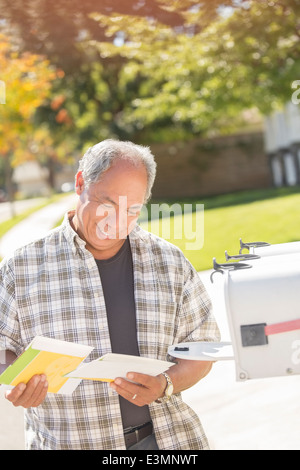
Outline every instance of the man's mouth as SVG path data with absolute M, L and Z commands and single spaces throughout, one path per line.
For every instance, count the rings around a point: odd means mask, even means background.
M 102 230 L 99 230 L 100 234 L 106 238 L 110 238 L 110 234 L 109 233 Z
M 114 234 L 108 231 L 106 231 L 102 229 L 101 230 L 99 226 L 97 226 L 97 231 L 99 238 L 104 239 L 111 239 L 115 238 Z

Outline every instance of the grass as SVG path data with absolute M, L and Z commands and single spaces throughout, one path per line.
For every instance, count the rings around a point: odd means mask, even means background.
M 225 260 L 224 253 L 226 249 L 230 255 L 237 254 L 240 248 L 239 241 L 240 237 L 244 242 L 259 241 L 264 241 L 272 244 L 296 241 L 300 240 L 300 187 L 269 189 L 246 191 L 196 200 L 189 199 L 177 201 L 151 201 L 151 204 L 159 204 L 166 203 L 171 206 L 177 205 L 177 209 L 184 208 L 184 204 L 188 204 L 192 211 L 184 214 L 183 223 L 181 216 L 154 218 L 149 225 L 147 219 L 151 207 L 141 215 L 140 225 L 176 245 L 181 249 L 197 270 L 211 269 L 213 256 L 220 262 Z M 64 195 L 54 195 L 44 203 L 0 224 L 0 237 L 15 225 L 33 213 Z M 196 212 L 197 204 L 204 204 L 204 210 L 201 218 L 201 212 Z M 184 227 L 189 227 L 194 236 L 194 240 L 188 240 L 189 233 Z M 188 243 L 193 243 L 193 249 L 188 249 Z M 195 242 L 197 232 L 198 243 Z
M 182 230 L 183 237 L 178 238 L 178 229 L 180 233 L 180 215 L 170 218 L 170 236 L 168 240 L 181 248 L 184 253 L 197 270 L 212 269 L 212 258 L 216 257 L 217 261 L 221 262 L 225 260 L 224 253 L 226 249 L 230 255 L 238 254 L 240 246 L 239 241 L 240 237 L 244 242 L 263 241 L 273 244 L 300 240 L 300 187 L 269 189 L 257 191 L 247 191 L 209 198 L 197 201 L 189 201 L 195 209 L 197 203 L 204 204 L 204 227 L 200 227 L 203 232 L 203 246 L 198 248 L 196 242 L 193 250 L 187 249 L 187 245 L 190 241 L 185 236 L 184 230 Z M 168 218 L 152 221 L 150 227 L 145 220 L 141 222 L 141 226 L 147 228 L 158 235 L 163 236 L 164 224 L 168 223 Z M 196 211 L 184 216 L 184 223 L 191 227 L 193 232 L 196 233 L 198 216 L 198 229 L 201 219 Z M 188 200 L 179 203 L 189 203 Z M 175 203 L 169 200 L 169 204 Z

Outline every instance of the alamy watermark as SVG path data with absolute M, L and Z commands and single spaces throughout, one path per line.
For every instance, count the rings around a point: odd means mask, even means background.
M 300 80 L 295 80 L 294 82 L 293 80 L 291 87 L 294 89 L 296 89 L 294 93 L 292 95 L 291 100 L 293 104 L 298 105 L 300 102 Z
M 5 82 L 1 80 L 0 81 L 0 104 L 5 104 L 6 102 L 6 89 Z
M 180 248 L 187 250 L 200 250 L 204 244 L 204 204 L 183 204 L 175 203 L 171 205 L 164 203 L 159 204 L 155 203 L 144 206 L 140 204 L 136 204 L 128 205 L 126 196 L 119 196 L 118 201 L 111 203 L 109 200 L 99 204 L 92 210 L 96 212 L 90 215 L 96 220 L 96 236 L 101 241 L 119 239 L 125 239 L 133 230 L 138 223 L 143 228 L 168 241 L 175 243 L 181 241 Z M 85 202 L 78 212 L 78 216 L 84 226 L 84 222 Z
M 204 244 L 204 204 L 183 204 L 175 203 L 171 205 L 164 203 L 160 204 L 151 204 L 148 209 L 148 223 L 143 225 L 151 232 L 157 233 L 162 238 L 169 241 L 175 240 L 180 240 L 184 241 L 183 249 L 188 250 L 200 250 Z

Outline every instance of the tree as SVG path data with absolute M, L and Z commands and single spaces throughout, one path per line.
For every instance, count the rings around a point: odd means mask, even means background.
M 4 160 L 5 164 L 6 186 L 9 196 L 10 201 L 13 201 L 13 191 L 11 178 L 12 174 L 12 168 L 18 164 L 32 158 L 32 148 L 38 145 L 41 140 L 33 124 L 33 117 L 36 110 L 43 102 L 49 94 L 52 82 L 56 77 L 56 73 L 54 68 L 50 66 L 49 61 L 38 55 L 26 52 L 20 54 L 16 43 L 9 37 L 1 33 L 0 36 L 0 60 L 1 80 L 5 83 L 6 95 L 5 104 L 0 105 L 0 155 Z
M 83 55 L 78 45 L 85 39 L 100 41 L 113 42 L 117 35 L 108 36 L 106 26 L 94 21 L 91 15 L 97 13 L 108 17 L 115 14 L 119 16 L 130 16 L 137 19 L 142 18 L 151 18 L 168 27 L 197 31 L 201 30 L 215 18 L 221 5 L 233 6 L 238 2 L 234 0 L 112 0 L 60 0 L 55 2 L 47 0 L 0 0 L 0 16 L 8 21 L 22 39 L 25 49 L 36 53 L 43 54 L 68 74 L 73 73 L 84 63 L 88 63 L 89 59 L 88 55 Z M 201 8 L 201 13 L 193 23 L 193 17 L 189 14 L 191 10 Z M 239 0 L 238 4 L 247 3 L 246 0 Z M 190 17 L 187 25 L 186 21 L 186 15 Z
M 163 132 L 164 139 L 187 138 L 194 134 L 217 132 L 229 132 L 241 125 L 241 114 L 243 110 L 255 107 L 263 114 L 268 114 L 271 110 L 285 102 L 291 97 L 291 84 L 300 74 L 300 24 L 299 20 L 300 8 L 300 0 L 276 1 L 259 1 L 240 2 L 236 9 L 216 17 L 198 32 L 192 31 L 189 36 L 184 29 L 178 32 L 151 19 L 138 19 L 127 16 L 113 15 L 109 17 L 102 15 L 93 15 L 105 28 L 106 33 L 111 36 L 122 32 L 123 41 L 116 44 L 104 42 L 98 43 L 100 53 L 109 57 L 121 56 L 127 59 L 121 80 L 125 91 L 135 86 L 136 96 L 119 117 L 120 126 L 130 126 L 134 135 L 149 140 L 161 139 Z M 199 9 L 190 12 L 186 17 L 186 24 L 194 25 L 202 21 L 203 11 Z
M 275 108 L 292 98 L 291 84 L 300 74 L 300 0 L 274 0 L 264 1 L 250 1 L 248 8 L 240 8 L 230 18 L 218 25 L 216 29 L 209 32 L 210 40 L 216 32 L 219 38 L 207 52 L 214 64 L 214 69 L 213 77 L 221 76 L 223 84 L 229 89 L 221 102 L 224 107 L 228 103 L 234 103 L 244 107 L 255 105 L 263 114 L 267 114 Z
M 265 114 L 291 96 L 290 82 L 299 77 L 299 0 L 210 0 L 199 2 L 195 0 L 104 0 L 83 2 L 66 0 L 51 2 L 44 0 L 0 0 L 0 11 L 22 38 L 23 48 L 32 51 L 44 51 L 53 63 L 63 68 L 64 76 L 54 85 L 51 98 L 36 112 L 36 122 L 49 127 L 56 147 L 68 136 L 75 146 L 81 148 L 109 136 L 149 142 L 160 140 L 188 139 L 196 135 L 235 131 L 243 122 L 242 110 L 255 107 Z
M 73 135 L 80 149 L 82 141 L 88 143 L 110 136 L 123 138 L 150 139 L 155 140 L 168 137 L 189 135 L 194 130 L 195 122 L 191 124 L 187 113 L 185 120 L 177 119 L 185 113 L 183 102 L 174 119 L 176 101 L 170 107 L 168 86 L 166 86 L 163 100 L 154 102 L 159 117 L 152 132 L 145 132 L 145 128 L 154 122 L 146 108 L 144 117 L 138 116 L 143 113 L 143 106 L 137 108 L 133 103 L 141 91 L 144 105 L 147 87 L 150 93 L 155 80 L 144 74 L 161 65 L 159 47 L 166 45 L 161 41 L 154 45 L 147 44 L 149 59 L 154 48 L 153 66 L 132 75 L 131 66 L 125 67 L 133 62 L 119 50 L 116 54 L 99 53 L 97 44 L 104 43 L 108 46 L 117 44 L 125 31 L 121 23 L 115 25 L 122 27 L 113 29 L 106 20 L 112 18 L 129 19 L 131 25 L 143 27 L 142 35 L 147 36 L 150 27 L 149 41 L 157 38 L 152 34 L 153 24 L 157 30 L 157 37 L 163 33 L 169 46 L 178 33 L 184 41 L 203 30 L 217 17 L 220 5 L 234 5 L 236 0 L 212 0 L 204 2 L 193 0 L 98 0 L 88 0 L 84 2 L 65 0 L 54 2 L 43 0 L 0 0 L 0 12 L 18 36 L 22 39 L 23 49 L 46 54 L 53 64 L 62 68 L 65 74 L 52 93 L 65 96 L 64 107 L 59 116 L 53 111 L 50 100 L 40 111 L 38 115 L 44 124 L 46 116 L 53 135 L 59 136 L 63 127 L 65 132 Z M 58 117 L 68 117 L 70 121 L 66 127 L 66 122 L 57 122 Z M 95 17 L 95 12 L 102 17 L 101 21 Z M 176 84 L 176 80 L 170 87 L 171 92 Z M 159 81 L 155 87 L 161 87 Z M 246 0 L 239 0 L 240 5 Z M 163 109 L 159 110 L 159 103 Z

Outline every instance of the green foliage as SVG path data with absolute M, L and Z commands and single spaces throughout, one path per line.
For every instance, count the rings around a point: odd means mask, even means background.
M 223 23 L 212 27 L 212 34 L 216 33 L 221 40 L 216 43 L 210 53 L 215 67 L 215 75 L 220 73 L 223 83 L 230 89 L 224 95 L 225 101 L 221 104 L 232 103 L 238 103 L 245 108 L 255 104 L 265 115 L 291 98 L 291 84 L 300 74 L 300 42 L 299 23 L 300 5 L 298 1 L 290 0 L 285 2 L 275 1 L 261 2 L 250 2 L 250 9 L 238 9 L 233 16 Z
M 107 137 L 116 137 L 148 143 L 162 141 L 185 140 L 198 136 L 233 132 L 248 122 L 243 111 L 250 108 L 266 114 L 291 97 L 291 81 L 298 79 L 300 74 L 299 0 L 248 0 L 213 0 L 201 2 L 194 0 L 144 0 L 140 2 L 109 0 L 98 2 L 90 0 L 84 2 L 64 0 L 57 2 L 45 2 L 41 0 L 27 0 L 25 9 L 22 0 L 11 2 L 0 0 L 0 13 L 21 37 L 24 49 L 42 52 L 62 71 L 52 90 L 52 95 L 35 116 L 37 125 L 42 125 L 51 132 L 55 151 L 51 158 L 59 160 L 66 154 L 70 154 Z
M 268 113 L 291 97 L 291 82 L 300 75 L 299 4 L 291 0 L 283 5 L 279 1 L 261 2 L 248 2 L 249 7 L 239 7 L 227 17 L 216 15 L 198 32 L 195 25 L 202 22 L 206 11 L 200 8 L 186 16 L 186 24 L 194 25 L 193 32 L 188 35 L 186 29 L 176 30 L 161 24 L 157 20 L 145 18 L 137 19 L 129 16 L 111 15 L 94 15 L 94 19 L 104 26 L 109 37 L 122 31 L 123 43 L 114 44 L 103 42 L 97 44 L 101 57 L 121 57 L 127 61 L 121 72 L 119 83 L 128 97 L 127 90 L 136 88 L 136 96 L 132 101 L 128 101 L 118 116 L 119 129 L 128 128 L 136 139 L 147 141 L 169 140 L 190 138 L 194 135 L 235 131 L 243 122 L 242 110 L 255 107 L 263 113 Z

